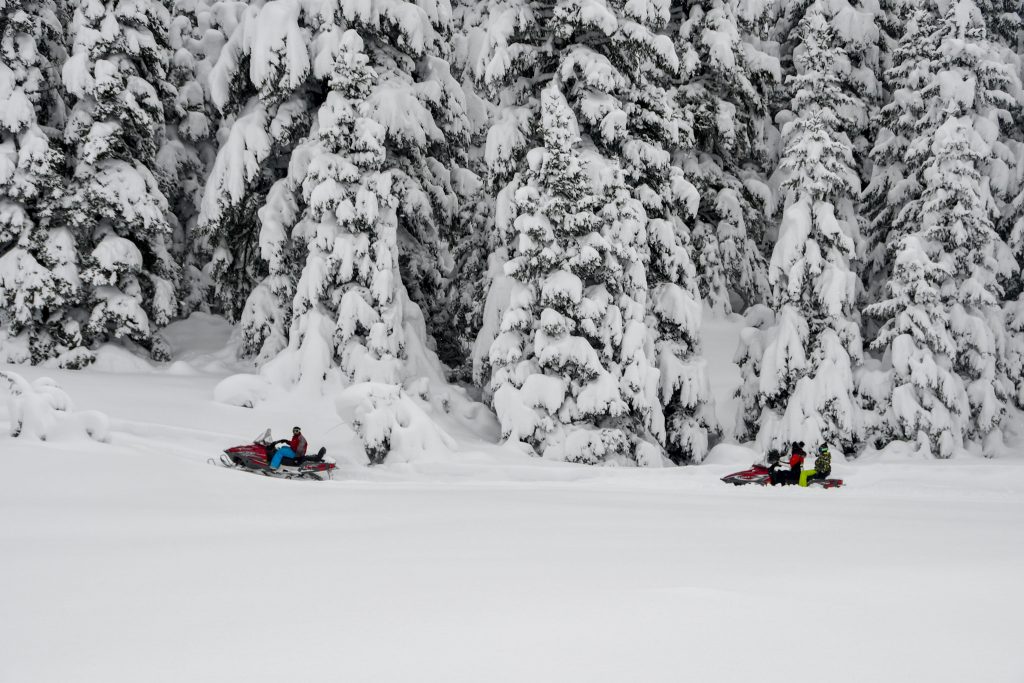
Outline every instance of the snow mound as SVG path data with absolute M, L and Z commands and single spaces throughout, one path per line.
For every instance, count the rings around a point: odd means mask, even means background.
M 100 346 L 96 351 L 95 360 L 91 365 L 91 369 L 103 372 L 125 374 L 154 373 L 154 365 L 141 356 L 142 352 L 137 350 L 137 347 L 128 340 L 123 340 L 119 343 L 111 343 Z
M 740 465 L 745 466 L 762 461 L 764 457 L 753 449 L 741 445 L 724 443 L 720 443 L 710 450 L 704 461 L 704 464 L 713 465 Z
M 74 411 L 70 397 L 55 381 L 45 376 L 30 382 L 19 374 L 9 371 L 0 371 L 0 376 L 7 382 L 8 396 L 8 410 L 11 436 L 17 438 L 24 437 L 45 441 L 57 438 L 78 439 L 86 437 L 103 442 L 109 441 L 110 429 L 109 420 L 106 415 L 97 411 Z
M 336 399 L 336 409 L 341 418 L 352 425 L 362 442 L 367 456 L 371 463 L 381 463 L 386 456 L 390 462 L 412 462 L 424 454 L 457 450 L 457 441 L 438 425 L 434 417 L 435 408 L 422 396 L 417 396 L 396 385 L 368 382 L 363 382 L 343 390 Z
M 875 462 L 900 463 L 921 462 L 935 460 L 927 445 L 916 442 L 894 441 L 880 449 L 868 447 L 858 458 L 858 462 Z
M 239 374 L 230 376 L 218 383 L 214 390 L 214 400 L 218 402 L 241 407 L 251 408 L 264 401 L 269 397 L 273 389 L 273 385 L 265 376 L 254 374 Z
M 188 363 L 182 360 L 178 360 L 171 363 L 166 367 L 165 372 L 170 375 L 181 376 L 194 376 L 200 373 Z

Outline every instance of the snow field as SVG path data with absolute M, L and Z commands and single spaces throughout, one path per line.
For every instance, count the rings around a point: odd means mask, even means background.
M 713 465 L 677 471 L 593 470 L 528 461 L 521 482 L 496 481 L 483 473 L 415 471 L 343 467 L 339 480 L 320 484 L 272 480 L 203 465 L 191 458 L 113 446 L 91 456 L 77 448 L 18 448 L 0 486 L 1 604 L 0 636 L 7 645 L 0 681 L 427 681 L 816 680 L 847 681 L 1017 681 L 1024 667 L 1014 643 L 1024 624 L 1020 530 L 1024 517 L 1024 467 L 991 463 L 939 469 L 919 464 L 846 467 L 850 487 L 841 491 L 733 488 L 716 481 L 733 466 Z
M 1024 677 L 1024 658 L 1016 645 L 1024 626 L 1024 459 L 930 461 L 876 455 L 834 465 L 849 486 L 838 491 L 725 486 L 718 477 L 749 465 L 756 454 L 740 446 L 719 446 L 697 467 L 658 469 L 578 466 L 538 459 L 493 443 L 492 425 L 442 422 L 458 446 L 368 468 L 354 431 L 339 422 L 333 403 L 292 396 L 247 409 L 212 402 L 214 387 L 233 367 L 226 326 L 201 315 L 169 334 L 177 361 L 159 370 L 115 353 L 100 354 L 99 370 L 72 372 L 17 368 L 29 380 L 51 375 L 81 410 L 98 410 L 110 417 L 110 443 L 77 438 L 36 441 L 6 438 L 0 490 L 0 682 L 83 682 L 442 681 L 976 681 L 1017 683 Z M 319 483 L 275 480 L 211 466 L 205 460 L 271 425 L 276 435 L 300 423 L 314 448 L 324 443 L 340 465 L 335 481 Z M 715 362 L 710 373 L 720 416 L 739 377 Z M 726 321 L 709 326 L 709 352 L 718 353 L 733 333 Z

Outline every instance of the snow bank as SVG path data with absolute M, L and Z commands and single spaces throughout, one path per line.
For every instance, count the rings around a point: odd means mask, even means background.
M 218 402 L 241 407 L 252 408 L 267 399 L 273 390 L 273 384 L 262 375 L 252 374 L 237 374 L 229 377 L 221 381 L 214 389 L 214 399 Z
M 411 462 L 426 453 L 449 452 L 458 449 L 456 440 L 438 425 L 434 418 L 435 409 L 426 399 L 426 382 L 417 383 L 413 388 L 425 392 L 417 396 L 398 386 L 380 383 L 365 382 L 348 387 L 336 399 L 336 410 L 343 420 L 353 425 L 363 444 L 367 457 L 372 464 L 380 463 L 387 457 L 390 461 Z
M 107 416 L 97 411 L 74 411 L 70 397 L 55 381 L 47 377 L 39 378 L 31 382 L 20 375 L 10 371 L 0 371 L 0 375 L 6 382 L 8 392 L 8 411 L 11 437 L 22 437 L 44 441 L 56 438 L 77 439 L 85 437 L 104 442 L 109 441 L 110 426 Z
M 702 464 L 713 465 L 745 466 L 764 461 L 764 456 L 753 449 L 743 445 L 722 443 L 715 446 L 708 454 Z

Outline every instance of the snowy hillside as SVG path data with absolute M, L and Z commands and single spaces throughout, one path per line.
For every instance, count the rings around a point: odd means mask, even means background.
M 109 418 L 109 443 L 79 434 L 40 440 L 4 438 L 4 476 L 0 477 L 0 640 L 0 681 L 175 682 L 346 681 L 844 681 L 1017 682 L 1024 674 L 1017 638 L 1024 628 L 1024 543 L 1024 459 L 863 459 L 834 465 L 849 486 L 838 490 L 726 486 L 717 478 L 749 464 L 755 454 L 737 446 L 717 448 L 702 467 L 660 469 L 598 468 L 542 460 L 494 443 L 495 432 L 446 422 L 458 445 L 368 469 L 357 438 L 322 400 L 293 398 L 247 410 L 211 400 L 219 380 L 240 368 L 231 360 L 230 327 L 214 318 L 196 316 L 169 331 L 173 362 L 157 367 L 111 352 L 86 371 L 14 369 L 31 381 L 46 374 L 60 384 L 78 411 L 98 410 Z M 341 464 L 334 481 L 284 481 L 211 466 L 206 459 L 270 426 L 279 433 L 300 422 L 314 446 L 323 442 Z M 711 367 L 711 377 L 730 375 L 728 367 Z

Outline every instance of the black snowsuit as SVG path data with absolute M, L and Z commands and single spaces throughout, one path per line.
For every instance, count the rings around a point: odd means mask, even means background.
M 798 484 L 806 453 L 799 441 L 792 444 L 792 452 L 789 461 L 790 470 L 776 470 L 771 479 L 772 485 L 779 484 L 785 485 Z

